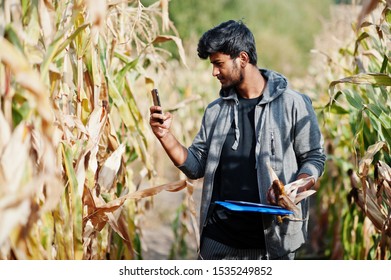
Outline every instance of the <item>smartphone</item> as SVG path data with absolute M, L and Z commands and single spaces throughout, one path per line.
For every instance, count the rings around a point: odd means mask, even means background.
M 161 106 L 161 104 L 159 94 L 157 89 L 152 89 L 151 92 L 153 100 L 153 104 L 156 106 Z M 161 119 L 159 119 L 159 121 L 162 125 L 164 121 Z M 162 111 L 156 111 L 156 113 L 158 113 L 162 114 Z
M 153 100 L 153 104 L 156 106 L 161 106 L 159 94 L 157 89 L 152 89 L 151 93 L 152 95 Z

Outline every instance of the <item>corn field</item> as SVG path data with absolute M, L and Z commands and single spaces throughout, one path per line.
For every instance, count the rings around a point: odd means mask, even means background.
M 391 134 L 391 102 L 389 97 L 391 82 L 390 70 L 391 40 L 391 2 L 383 3 L 379 1 L 364 1 L 363 6 L 354 24 L 351 32 L 354 36 L 337 50 L 325 55 L 324 64 L 319 70 L 322 74 L 322 79 L 329 81 L 328 87 L 329 101 L 321 113 L 328 157 L 326 172 L 321 181 L 317 202 L 318 208 L 316 213 L 319 223 L 316 227 L 315 239 L 326 234 L 327 239 L 321 242 L 314 240 L 317 248 L 324 246 L 323 254 L 332 259 L 391 259 L 391 180 L 390 156 Z M 319 88 L 325 88 L 324 81 L 318 81 Z
M 169 0 L 162 0 L 145 7 L 140 0 L 30 0 L 0 0 L 0 259 L 72 260 L 91 259 L 143 259 L 143 229 L 139 222 L 147 210 L 153 206 L 153 197 L 164 191 L 183 192 L 184 200 L 179 206 L 173 226 L 175 238 L 170 258 L 186 255 L 185 237 L 190 234 L 198 241 L 195 203 L 193 199 L 194 184 L 182 175 L 162 179 L 157 150 L 148 124 L 151 88 L 165 87 L 168 111 L 175 111 L 177 126 L 173 128 L 185 143 L 189 143 L 196 132 L 205 106 L 211 99 L 210 73 L 201 66 L 191 62 L 191 72 L 187 66 L 189 62 L 179 35 L 169 17 Z M 328 157 L 325 173 L 317 186 L 316 201 L 311 219 L 316 218 L 311 243 L 315 258 L 344 259 L 391 259 L 391 156 L 391 117 L 390 85 L 391 14 L 390 1 L 365 0 L 348 38 L 336 49 L 321 51 L 306 85 L 309 90 L 318 93 L 316 103 Z M 172 42 L 177 48 L 180 61 L 175 61 L 163 45 Z
M 142 214 L 144 205 L 137 202 L 143 198 L 152 196 L 162 191 L 176 191 L 186 188 L 191 199 L 192 186 L 186 180 L 182 180 L 140 190 L 141 183 L 154 184 L 154 163 L 150 152 L 151 142 L 145 115 L 151 100 L 149 93 L 158 78 L 158 74 L 164 67 L 170 54 L 158 45 L 169 40 L 175 42 L 185 65 L 185 58 L 181 41 L 168 17 L 168 1 L 163 0 L 145 8 L 140 1 L 87 1 L 2 0 L 0 13 L 0 90 L 0 259 L 141 259 L 141 229 L 138 224 L 138 217 Z

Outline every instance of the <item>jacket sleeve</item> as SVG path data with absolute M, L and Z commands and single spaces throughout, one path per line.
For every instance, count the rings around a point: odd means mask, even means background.
M 207 120 L 206 114 L 204 114 L 202 121 L 201 127 L 198 133 L 194 139 L 192 144 L 188 149 L 188 155 L 186 160 L 183 164 L 177 167 L 189 178 L 192 179 L 198 179 L 204 176 L 209 147 L 208 143 L 206 118 Z
M 304 173 L 312 175 L 317 179 L 323 174 L 326 157 L 323 147 L 324 143 L 323 137 L 320 130 L 316 114 L 313 108 L 312 103 L 309 97 L 303 94 L 303 102 L 298 102 L 295 112 L 296 122 L 294 133 L 294 147 L 299 167 L 298 175 Z

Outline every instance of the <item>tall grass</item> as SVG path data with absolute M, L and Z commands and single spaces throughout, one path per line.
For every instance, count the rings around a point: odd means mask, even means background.
M 391 143 L 390 122 L 391 105 L 389 95 L 391 83 L 390 69 L 390 43 L 391 11 L 389 7 L 381 2 L 378 9 L 372 11 L 379 1 L 367 1 L 355 19 L 349 38 L 340 48 L 331 52 L 325 52 L 324 63 L 318 70 L 327 79 L 318 80 L 319 89 L 328 87 L 329 101 L 322 111 L 322 122 L 329 158 L 325 175 L 323 176 L 318 194 L 317 209 L 318 223 L 313 237 L 328 236 L 324 244 L 314 241 L 317 247 L 324 249 L 323 254 L 332 259 L 391 259 L 390 213 L 391 209 L 389 171 L 390 160 L 389 151 Z
M 145 8 L 140 1 L 73 0 L 67 1 L 20 0 L 22 1 L 1 1 L 0 20 L 0 202 L 0 259 L 130 259 L 141 258 L 142 229 L 138 222 L 144 204 L 137 203 L 141 198 L 150 197 L 164 190 L 177 191 L 187 187 L 190 195 L 193 186 L 183 180 L 141 190 L 139 185 L 153 186 L 155 173 L 154 161 L 149 150 L 152 142 L 148 128 L 148 107 L 151 101 L 149 93 L 159 80 L 158 72 L 163 69 L 170 54 L 158 45 L 170 40 L 176 43 L 183 63 L 185 58 L 180 38 L 169 34 L 169 30 L 175 29 L 168 17 L 168 1 L 161 0 Z
M 140 221 L 150 198 L 163 191 L 185 191 L 185 199 L 178 209 L 173 226 L 175 242 L 170 253 L 170 259 L 186 254 L 185 236 L 196 227 L 192 184 L 181 175 L 171 173 L 161 156 L 155 157 L 155 141 L 148 127 L 148 108 L 151 103 L 149 92 L 154 87 L 161 89 L 165 110 L 175 112 L 176 126 L 172 129 L 188 144 L 196 132 L 205 104 L 217 96 L 218 84 L 214 83 L 206 64 L 185 60 L 185 52 L 174 26 L 168 16 L 168 1 L 162 0 L 145 7 L 140 1 L 71 0 L 67 1 L 0 1 L 0 259 L 142 259 L 143 230 Z M 330 52 L 321 49 L 323 56 L 314 63 L 304 86 L 312 93 L 319 111 L 329 159 L 318 190 L 316 210 L 311 219 L 317 218 L 312 243 L 319 251 L 317 257 L 336 259 L 390 259 L 390 253 L 390 125 L 390 101 L 388 96 L 390 84 L 390 9 L 382 4 L 365 18 L 371 9 L 364 10 L 362 24 L 354 25 L 343 44 Z M 161 47 L 170 41 L 176 45 L 181 62 L 171 61 L 171 54 Z M 185 51 L 196 53 L 193 49 Z

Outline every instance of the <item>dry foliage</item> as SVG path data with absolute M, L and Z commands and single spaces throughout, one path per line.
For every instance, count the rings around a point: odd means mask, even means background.
M 72 1 L 21 1 L 1 1 L 0 20 L 0 197 L 0 259 L 101 259 L 140 258 L 140 247 L 141 230 L 136 223 L 140 210 L 137 200 L 154 195 L 164 190 L 177 191 L 187 187 L 190 201 L 192 188 L 185 180 L 138 191 L 139 184 L 145 179 L 149 185 L 153 182 L 153 160 L 149 152 L 148 126 L 138 100 L 149 98 L 149 92 L 155 81 L 147 74 L 159 71 L 166 62 L 169 54 L 160 48 L 159 44 L 168 40 L 175 41 L 184 64 L 185 58 L 180 38 L 171 34 L 176 31 L 168 16 L 168 0 L 161 0 L 146 8 L 139 1 L 76 0 Z M 191 216 L 196 214 L 190 206 Z M 136 184 L 135 172 L 139 172 Z M 133 171 L 131 165 L 139 167 Z
M 354 171 L 349 172 L 352 189 L 349 194 L 349 200 L 353 200 L 360 208 L 373 224 L 378 232 L 380 233 L 380 240 L 377 246 L 376 255 L 377 253 L 377 259 L 386 259 L 387 252 L 391 246 L 391 215 L 390 211 L 391 207 L 391 168 L 384 162 L 380 160 L 376 162 L 375 169 L 374 178 L 370 178 L 370 169 L 375 156 L 382 149 L 389 153 L 386 142 L 379 142 L 369 147 L 366 153 L 360 162 L 358 177 Z
M 332 259 L 389 259 L 391 255 L 388 233 L 391 206 L 385 180 L 379 181 L 388 167 L 390 159 L 388 150 L 391 142 L 390 131 L 390 108 L 389 89 L 391 85 L 390 66 L 390 1 L 364 0 L 362 6 L 337 6 L 332 10 L 336 23 L 328 28 L 318 52 L 324 55 L 316 66 L 316 82 L 319 91 L 329 92 L 329 99 L 321 112 L 323 129 L 328 157 L 326 172 L 321 180 L 317 198 L 318 207 L 317 212 L 318 222 L 313 233 L 312 245 L 320 253 Z M 382 148 L 387 152 L 377 154 Z M 381 165 L 383 174 L 378 173 Z M 347 31 L 343 26 L 350 27 Z

